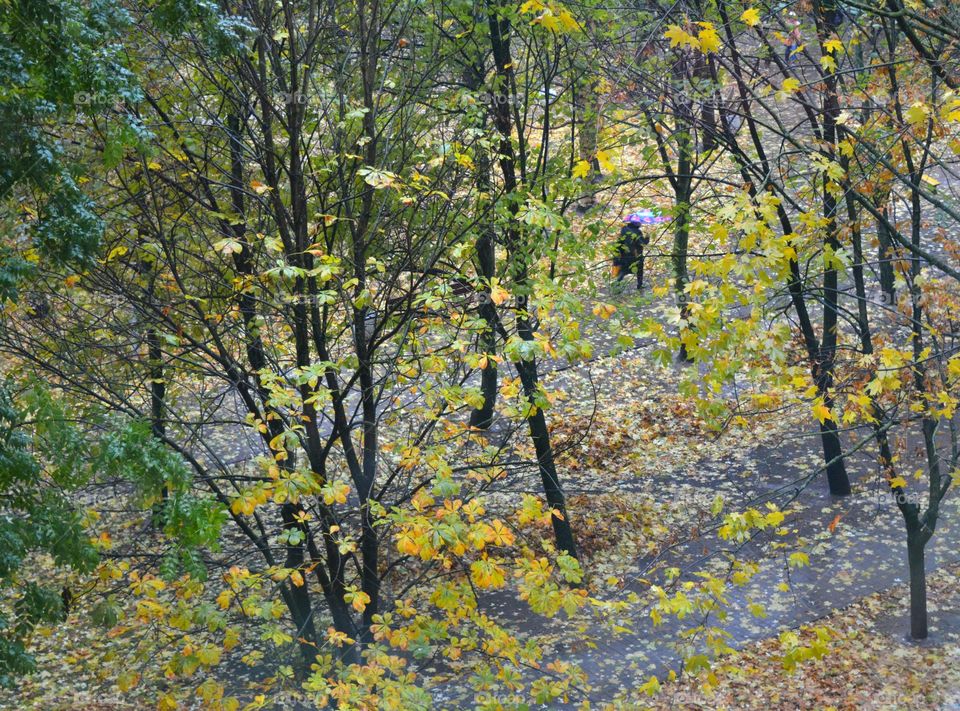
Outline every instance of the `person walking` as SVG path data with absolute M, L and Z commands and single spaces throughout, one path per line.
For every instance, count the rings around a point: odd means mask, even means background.
M 792 23 L 792 27 L 784 41 L 785 45 L 784 60 L 787 66 L 791 65 L 794 58 L 795 54 L 799 52 L 802 42 L 802 37 L 799 19 L 793 18 Z

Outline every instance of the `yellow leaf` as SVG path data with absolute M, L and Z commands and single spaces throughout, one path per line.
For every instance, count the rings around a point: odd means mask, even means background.
M 397 548 L 400 553 L 418 557 L 421 548 L 411 531 L 404 531 L 397 536 Z
M 823 47 L 827 52 L 832 53 L 839 51 L 843 49 L 843 44 L 838 38 L 832 38 L 824 42 Z
M 571 32 L 579 31 L 581 29 L 580 25 L 570 12 L 567 10 L 563 10 L 559 12 L 558 17 L 562 26 L 566 31 Z
M 782 83 L 781 90 L 788 93 L 792 93 L 798 90 L 800 86 L 800 82 L 796 79 L 792 77 L 784 79 Z
M 750 8 L 741 13 L 740 19 L 746 24 L 752 28 L 760 23 L 760 16 L 758 11 L 754 8 Z
M 699 49 L 701 44 L 698 39 L 687 32 L 677 25 L 670 25 L 662 37 L 670 40 L 670 48 L 689 46 L 689 47 Z
M 591 166 L 589 162 L 585 160 L 580 160 L 574 167 L 572 171 L 572 177 L 579 179 L 584 178 L 591 172 Z
M 233 254 L 240 254 L 243 250 L 243 244 L 237 240 L 228 238 L 219 241 L 214 244 L 214 248 L 226 256 L 229 256 Z
M 220 608 L 226 610 L 230 605 L 231 601 L 233 597 L 233 592 L 229 590 L 223 590 L 218 596 L 216 600 L 217 603 Z
M 700 23 L 703 28 L 698 34 L 698 38 L 700 46 L 700 50 L 705 54 L 718 51 L 721 46 L 720 38 L 714 27 L 711 23 Z
M 906 118 L 908 122 L 914 125 L 922 124 L 926 122 L 929 115 L 929 108 L 921 102 L 915 102 L 906 112 Z
M 616 307 L 610 304 L 601 303 L 593 307 L 593 314 L 605 320 L 607 319 L 616 311 Z
M 898 477 L 893 477 L 889 480 L 889 484 L 891 488 L 905 488 L 907 483 L 903 477 L 897 476 Z
M 485 531 L 485 537 L 487 541 L 493 545 L 500 546 L 509 546 L 514 543 L 515 539 L 513 534 L 501 520 L 495 519 L 488 524 Z
M 370 602 L 370 597 L 367 593 L 360 591 L 354 593 L 351 602 L 354 609 L 362 613 L 366 607 Z
M 500 305 L 510 299 L 510 292 L 499 285 L 498 281 L 495 278 L 491 280 L 491 286 L 490 297 L 494 304 Z
M 806 566 L 810 563 L 808 555 L 803 552 L 793 552 L 788 559 L 788 565 L 791 567 L 798 568 Z
M 609 152 L 601 150 L 597 152 L 596 156 L 597 160 L 601 167 L 601 169 L 611 172 L 615 172 L 615 167 L 611 161 Z
M 549 10 L 547 10 L 542 14 L 531 22 L 531 24 L 539 24 L 549 30 L 554 32 L 561 28 L 561 20 Z
M 128 252 L 128 248 L 124 245 L 119 245 L 115 247 L 108 253 L 106 261 L 109 262 L 116 258 L 124 255 Z
M 812 410 L 814 415 L 821 424 L 825 423 L 826 420 L 834 420 L 834 416 L 830 409 L 821 402 L 818 402 L 813 405 Z
M 473 562 L 470 567 L 471 579 L 477 587 L 484 588 L 501 588 L 505 583 L 505 573 L 502 567 L 496 564 L 494 561 L 484 558 Z

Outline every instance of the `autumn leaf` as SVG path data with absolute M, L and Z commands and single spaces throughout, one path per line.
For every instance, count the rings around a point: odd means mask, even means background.
M 793 568 L 798 568 L 808 566 L 810 562 L 809 557 L 806 553 L 798 551 L 790 554 L 788 558 L 788 565 Z
M 842 517 L 842 514 L 838 513 L 832 520 L 828 525 L 828 529 L 831 534 L 834 533 Z
M 816 402 L 812 407 L 812 411 L 817 420 L 822 424 L 829 420 L 835 420 L 834 416 L 830 409 L 821 402 Z
M 501 305 L 510 299 L 510 292 L 503 288 L 495 277 L 491 279 L 490 297 L 494 304 Z
M 197 652 L 197 657 L 201 664 L 205 666 L 213 666 L 219 663 L 221 658 L 221 649 L 217 646 L 208 644 L 201 647 Z
M 839 39 L 835 38 L 827 39 L 823 44 L 824 49 L 831 54 L 839 51 L 843 49 L 843 44 Z
M 272 190 L 272 188 L 268 186 L 257 180 L 250 180 L 250 186 L 254 191 L 258 195 L 262 195 Z
M 686 46 L 696 49 L 700 49 L 700 41 L 695 37 L 687 32 L 678 25 L 669 25 L 668 30 L 664 33 L 663 37 L 670 40 L 670 48 L 678 47 L 682 48 Z
M 905 111 L 905 117 L 910 124 L 916 126 L 926 123 L 929 116 L 930 110 L 923 102 L 915 102 Z
M 239 241 L 231 238 L 227 238 L 219 241 L 214 244 L 214 249 L 219 252 L 227 256 L 241 253 L 243 250 L 243 244 Z
M 749 8 L 741 14 L 740 18 L 744 23 L 750 27 L 756 27 L 760 22 L 760 16 L 758 11 L 754 8 Z
M 505 572 L 502 567 L 492 560 L 484 558 L 475 561 L 471 564 L 470 569 L 471 579 L 477 587 L 485 589 L 489 588 L 494 589 L 505 586 Z
M 572 177 L 579 179 L 585 178 L 591 172 L 591 166 L 589 162 L 585 160 L 580 160 L 573 168 L 572 173 Z
M 716 52 L 720 49 L 721 45 L 720 37 L 712 23 L 705 22 L 701 22 L 702 29 L 698 34 L 698 38 L 700 50 L 705 54 Z
M 601 169 L 610 172 L 615 172 L 615 167 L 610 159 L 611 157 L 609 151 L 602 150 L 597 152 L 596 157 Z
M 515 539 L 514 535 L 500 519 L 495 519 L 486 526 L 485 537 L 490 544 L 497 546 L 509 546 L 513 544 Z
M 599 303 L 594 306 L 592 312 L 595 315 L 605 320 L 610 318 L 617 310 L 615 305 L 604 303 Z
M 366 593 L 362 591 L 358 591 L 352 594 L 352 599 L 349 601 L 354 609 L 358 612 L 362 613 L 370 602 L 370 596 Z

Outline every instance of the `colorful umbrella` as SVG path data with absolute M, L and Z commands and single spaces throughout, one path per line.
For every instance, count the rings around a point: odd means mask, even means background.
M 624 219 L 625 223 L 633 225 L 642 225 L 659 224 L 671 221 L 672 217 L 662 215 L 657 211 L 649 209 L 643 209 L 628 215 Z

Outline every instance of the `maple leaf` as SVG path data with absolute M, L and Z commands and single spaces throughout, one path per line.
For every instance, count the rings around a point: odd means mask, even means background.
M 705 54 L 716 52 L 720 49 L 721 45 L 720 38 L 712 23 L 699 23 L 704 27 L 698 34 L 698 39 L 700 46 L 700 50 Z
M 754 8 L 749 8 L 741 14 L 740 19 L 746 24 L 752 28 L 760 23 L 760 16 L 758 11 Z
M 812 409 L 813 413 L 817 420 L 822 424 L 829 420 L 834 420 L 834 416 L 830 409 L 821 402 L 813 404 Z
M 687 46 L 699 49 L 700 43 L 698 39 L 684 30 L 679 25 L 670 25 L 662 37 L 670 40 L 670 48 Z
M 544 3 L 540 0 L 528 0 L 520 6 L 519 11 L 521 14 L 525 14 L 542 11 L 545 7 Z
M 616 169 L 610 159 L 610 152 L 602 150 L 597 152 L 596 157 L 602 169 L 608 172 L 615 172 Z
M 589 162 L 585 160 L 580 160 L 573 168 L 572 173 L 572 177 L 579 179 L 585 178 L 591 171 L 591 166 Z
M 916 102 L 910 106 L 905 113 L 905 117 L 909 123 L 915 126 L 925 123 L 927 121 L 929 114 L 929 108 L 921 102 Z
M 565 30 L 569 32 L 575 32 L 581 30 L 581 27 L 579 23 L 568 10 L 563 10 L 558 13 L 558 19 Z
M 560 19 L 549 10 L 547 10 L 542 14 L 531 22 L 531 24 L 539 24 L 554 33 L 562 27 Z
M 782 82 L 781 89 L 783 92 L 792 93 L 798 90 L 800 83 L 796 78 L 788 77 Z
M 828 39 L 823 44 L 824 49 L 829 53 L 837 52 L 843 49 L 843 44 L 839 39 L 835 38 Z

